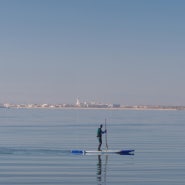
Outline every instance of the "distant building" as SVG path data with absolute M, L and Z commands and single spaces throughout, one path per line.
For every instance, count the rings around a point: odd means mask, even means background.
M 81 106 L 80 103 L 79 99 L 77 97 L 76 106 L 79 107 Z
M 115 108 L 120 108 L 120 104 L 113 104 L 112 107 Z

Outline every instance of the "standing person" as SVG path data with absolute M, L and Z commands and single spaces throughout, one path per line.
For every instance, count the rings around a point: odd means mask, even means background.
M 102 134 L 106 133 L 106 129 L 105 131 L 102 131 L 102 129 L 103 125 L 101 124 L 97 131 L 97 137 L 99 142 L 98 151 L 101 151 L 102 139 Z

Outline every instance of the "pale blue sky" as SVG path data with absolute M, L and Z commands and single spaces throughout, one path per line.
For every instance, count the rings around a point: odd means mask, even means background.
M 185 26 L 184 22 L 185 18 L 185 0 L 0 0 L 0 102 L 4 103 L 8 102 L 13 103 L 74 103 L 77 96 L 82 101 L 95 101 L 105 103 L 119 103 L 123 105 L 185 105 Z

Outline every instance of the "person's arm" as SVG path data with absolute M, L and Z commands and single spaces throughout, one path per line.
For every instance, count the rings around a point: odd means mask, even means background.
M 103 133 L 102 134 L 106 133 L 108 131 L 106 130 L 101 132 Z

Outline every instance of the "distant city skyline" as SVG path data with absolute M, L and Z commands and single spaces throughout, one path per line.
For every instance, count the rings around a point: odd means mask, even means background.
M 0 21 L 1 27 L 0 38 L 1 42 L 0 49 L 0 103 L 30 104 L 35 103 L 41 104 L 46 102 L 51 104 L 66 103 L 74 103 L 77 96 L 81 100 L 108 103 L 117 103 L 123 105 L 185 105 L 185 88 L 184 83 L 185 75 L 184 71 L 185 67 L 185 35 L 185 26 L 184 22 L 185 18 L 185 1 L 177 0 L 158 0 L 154 1 L 142 0 L 77 0 L 62 0 L 34 0 L 30 1 L 18 0 L 0 0 Z
M 80 102 L 78 98 L 77 101 L 75 104 L 61 104 L 63 103 L 57 104 L 50 104 L 46 103 L 42 104 L 12 104 L 10 103 L 0 104 L 0 108 L 7 108 L 29 109 L 78 109 L 107 109 L 112 110 L 110 109 L 119 110 L 174 110 L 172 111 L 177 110 L 185 110 L 185 106 L 174 106 L 156 105 L 135 105 L 133 106 L 129 105 L 111 104 L 106 104 L 94 102 Z

